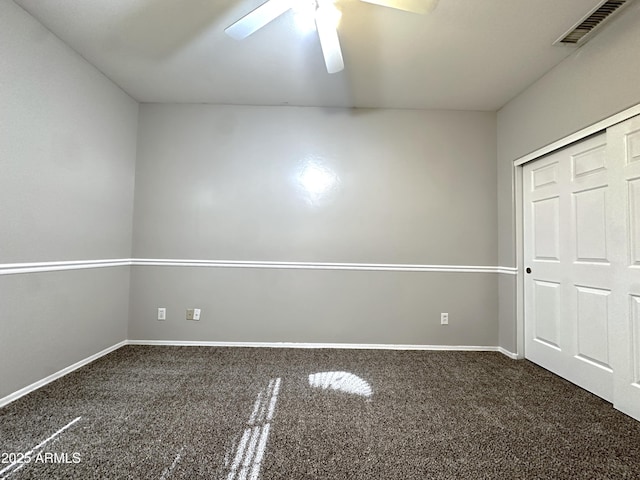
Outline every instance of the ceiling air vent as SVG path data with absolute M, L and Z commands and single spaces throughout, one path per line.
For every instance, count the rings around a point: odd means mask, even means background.
M 586 42 L 588 38 L 592 37 L 594 31 L 608 21 L 625 6 L 633 0 L 605 0 L 557 40 L 553 45 L 580 45 Z

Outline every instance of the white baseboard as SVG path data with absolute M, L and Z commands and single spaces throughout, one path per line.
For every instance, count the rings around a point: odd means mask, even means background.
M 110 353 L 126 345 L 127 341 L 125 340 L 118 343 L 84 359 L 53 374 L 21 389 L 0 399 L 0 408 L 56 380 L 96 360 L 101 357 Z
M 361 349 L 384 350 L 403 350 L 448 351 L 487 351 L 496 352 L 500 351 L 499 347 L 491 346 L 476 346 L 432 345 L 400 344 L 366 344 L 344 343 L 310 343 L 288 342 L 243 342 L 221 341 L 180 341 L 158 340 L 128 340 L 128 345 L 171 346 L 199 346 L 222 347 L 247 347 L 270 348 L 288 348 L 311 349 Z
M 515 353 L 509 351 L 502 347 L 497 347 L 497 351 L 498 351 L 503 354 L 512 359 L 517 360 L 521 359 L 523 358 L 519 355 Z
M 179 341 L 157 340 L 126 340 L 105 349 L 78 362 L 0 399 L 0 408 L 98 359 L 126 345 L 155 346 L 191 346 L 281 348 L 314 349 L 359 349 L 382 350 L 411 350 L 434 351 L 464 351 L 487 352 L 499 352 L 513 359 L 520 359 L 518 355 L 500 347 L 492 346 L 438 345 L 392 344 L 364 344 L 342 343 L 309 343 L 287 342 L 235 342 L 213 341 Z

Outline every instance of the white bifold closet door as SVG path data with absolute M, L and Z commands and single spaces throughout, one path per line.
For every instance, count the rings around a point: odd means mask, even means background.
M 640 118 L 634 118 L 524 166 L 523 200 L 525 280 L 525 357 L 611 402 L 622 411 L 640 420 Z
M 601 134 L 524 166 L 524 185 L 525 267 L 532 270 L 525 277 L 525 356 L 531 360 L 609 401 L 613 401 L 613 374 L 611 356 L 614 346 L 611 336 L 611 295 L 613 287 L 614 268 L 611 262 L 613 224 L 610 220 L 615 213 L 609 200 L 611 187 L 611 169 L 606 157 L 606 136 Z
M 611 334 L 614 341 L 612 355 L 614 366 L 614 406 L 640 421 L 640 115 L 625 122 L 610 127 L 607 131 L 607 145 L 608 157 L 616 159 L 616 183 L 613 191 L 612 202 L 615 213 L 614 232 L 616 241 L 621 245 L 615 250 L 613 259 L 617 268 L 615 273 L 613 289 L 616 301 L 613 312 L 614 320 Z

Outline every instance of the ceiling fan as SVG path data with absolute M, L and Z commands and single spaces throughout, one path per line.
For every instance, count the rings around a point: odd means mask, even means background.
M 315 22 L 327 70 L 330 74 L 339 72 L 345 68 L 337 30 L 341 14 L 335 5 L 335 0 L 267 0 L 267 1 L 225 29 L 226 34 L 237 40 L 241 40 L 249 36 L 298 4 L 305 2 L 310 5 L 314 12 Z M 409 12 L 423 14 L 432 10 L 438 0 L 359 0 L 364 2 Z

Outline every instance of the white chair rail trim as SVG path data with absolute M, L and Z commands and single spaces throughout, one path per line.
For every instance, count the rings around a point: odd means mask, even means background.
M 0 275 L 5 275 L 62 271 L 127 266 L 151 266 L 229 268 L 272 269 L 332 270 L 363 271 L 430 272 L 459 273 L 493 273 L 513 275 L 517 274 L 517 267 L 489 266 L 455 265 L 390 264 L 348 263 L 298 262 L 258 261 L 219 260 L 173 259 L 122 258 L 124 259 L 109 259 L 13 263 L 0 264 Z

